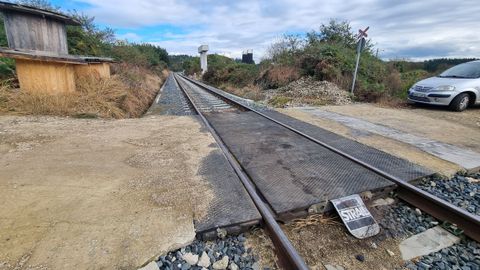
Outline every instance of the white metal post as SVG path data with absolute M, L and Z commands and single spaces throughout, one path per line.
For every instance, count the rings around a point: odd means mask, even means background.
M 354 71 L 352 85 L 351 89 L 351 93 L 353 96 L 358 69 L 361 52 L 365 46 L 366 42 L 365 38 L 368 36 L 367 32 L 369 29 L 369 27 L 367 27 L 363 30 L 359 29 L 358 39 L 357 44 L 357 53 L 355 69 Z
M 361 51 L 357 51 L 357 55 L 355 69 L 353 76 L 353 80 L 351 90 L 351 94 L 353 94 L 355 85 L 356 79 L 359 63 Z

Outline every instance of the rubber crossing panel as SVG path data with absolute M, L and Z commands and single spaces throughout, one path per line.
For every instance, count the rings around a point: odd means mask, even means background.
M 323 203 L 332 199 L 369 190 L 374 190 L 392 186 L 391 182 L 354 162 L 347 159 L 253 112 L 225 112 L 208 114 L 206 116 L 212 125 L 249 175 L 275 212 L 279 214 L 308 208 L 309 206 L 319 203 Z

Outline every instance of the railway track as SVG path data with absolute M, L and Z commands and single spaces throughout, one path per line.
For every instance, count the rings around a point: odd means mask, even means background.
M 268 232 L 276 247 L 280 262 L 285 269 L 308 269 L 305 263 L 295 250 L 276 221 L 277 216 L 266 198 L 259 193 L 257 188 L 238 160 L 225 143 L 219 133 L 210 122 L 207 116 L 213 112 L 230 112 L 234 111 L 245 112 L 251 112 L 308 140 L 334 153 L 344 159 L 348 160 L 393 183 L 400 198 L 440 220 L 455 224 L 469 237 L 480 243 L 480 217 L 439 198 L 382 169 L 372 165 L 347 152 L 315 138 L 285 123 L 273 118 L 260 110 L 228 94 L 219 91 L 183 76 L 175 74 L 175 78 L 179 86 L 204 124 L 212 134 L 247 190 L 261 214 Z
M 286 269 L 292 269 L 307 270 L 308 268 L 304 261 L 295 249 L 277 222 L 272 212 L 264 202 L 256 191 L 254 185 L 246 174 L 242 169 L 239 163 L 228 149 L 213 127 L 210 124 L 203 114 L 205 110 L 209 111 L 221 109 L 228 109 L 232 108 L 226 103 L 216 99 L 215 100 L 214 106 L 205 106 L 204 101 L 213 99 L 204 98 L 205 94 L 193 89 L 193 87 L 189 87 L 178 75 L 175 75 L 180 88 L 185 94 L 192 104 L 192 106 L 199 116 L 216 141 L 242 182 L 260 213 L 270 236 L 277 249 L 278 257 L 282 266 Z M 195 102 L 195 101 L 200 102 L 200 107 Z

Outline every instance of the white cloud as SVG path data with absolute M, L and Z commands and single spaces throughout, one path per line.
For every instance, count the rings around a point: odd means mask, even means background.
M 150 29 L 155 26 L 169 24 L 185 30 L 180 33 L 173 31 L 159 35 L 142 34 L 142 41 L 149 41 L 164 47 L 171 53 L 179 53 L 196 54 L 197 47 L 201 44 L 210 44 L 211 52 L 224 53 L 238 58 L 244 49 L 253 49 L 257 59 L 263 54 L 271 41 L 286 32 L 303 32 L 318 28 L 321 23 L 325 23 L 331 18 L 345 19 L 351 21 L 353 29 L 370 26 L 369 35 L 380 50 L 380 55 L 387 58 L 398 57 L 407 57 L 417 59 L 429 57 L 480 57 L 477 29 L 480 5 L 474 0 L 449 1 L 443 0 L 436 1 L 376 0 L 327 1 L 301 0 L 260 1 L 248 0 L 241 1 L 183 0 L 141 0 L 137 1 L 117 0 L 79 0 L 92 6 L 86 12 L 95 16 L 98 20 L 115 28 L 127 28 L 130 36 L 147 25 Z
M 121 34 L 116 34 L 116 39 L 122 40 L 126 40 L 130 42 L 140 42 L 142 41 L 142 37 L 137 34 L 132 32 L 127 32 L 129 33 Z

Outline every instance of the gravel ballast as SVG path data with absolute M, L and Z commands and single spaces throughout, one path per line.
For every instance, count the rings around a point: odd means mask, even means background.
M 480 244 L 470 239 L 463 239 L 460 243 L 452 246 L 419 258 L 415 260 L 406 262 L 402 269 L 420 270 L 433 269 L 437 269 L 444 270 L 448 269 L 467 270 L 480 270 Z M 422 232 L 439 224 L 439 222 L 429 215 L 421 212 L 420 210 L 411 207 L 404 203 L 400 202 L 385 211 L 383 220 L 378 221 L 386 233 L 386 237 L 402 238 L 406 238 Z
M 439 176 L 435 176 L 423 179 L 419 187 L 428 192 L 459 207 L 460 207 L 473 214 L 480 215 L 480 173 L 470 174 L 464 174 L 458 173 L 450 179 L 443 178 Z
M 459 270 L 480 270 L 480 246 L 477 242 L 469 240 L 463 240 L 461 243 L 441 250 L 441 251 L 430 254 L 422 257 L 417 262 L 409 262 L 405 264 L 405 268 L 413 270 L 434 269 L 444 270 L 448 269 Z
M 163 89 L 152 105 L 147 114 L 173 115 L 181 116 L 186 115 L 190 115 L 194 114 L 186 98 L 183 93 L 178 87 L 172 74 L 170 74 L 165 83 L 162 89 Z
M 421 180 L 418 187 L 474 214 L 480 214 L 480 197 L 479 193 L 480 177 L 480 173 L 468 174 L 458 173 L 451 178 L 447 178 L 435 175 Z M 467 238 L 463 238 L 461 242 L 452 246 L 419 258 L 412 261 L 406 262 L 403 269 L 421 270 L 426 269 L 447 269 L 470 270 L 480 270 L 480 244 Z M 441 223 L 434 218 L 418 209 L 410 206 L 402 202 L 398 203 L 384 210 L 383 217 L 379 222 L 384 229 L 387 237 L 404 238 L 420 233 Z
M 439 223 L 436 219 L 429 215 L 424 213 L 420 210 L 416 208 L 413 208 L 403 202 L 399 202 L 394 206 L 385 211 L 383 219 L 378 222 L 383 227 L 385 231 L 387 236 L 395 238 L 401 238 L 406 237 L 423 232 L 432 227 L 439 225 Z
M 218 239 L 214 241 L 204 241 L 196 240 L 190 245 L 168 253 L 158 259 L 157 264 L 161 270 L 186 270 L 190 269 L 194 270 L 207 269 L 232 269 L 230 270 L 240 269 L 257 270 L 261 269 L 258 261 L 258 257 L 253 253 L 252 249 L 245 246 L 246 237 L 242 234 L 235 236 L 228 236 L 222 239 Z

